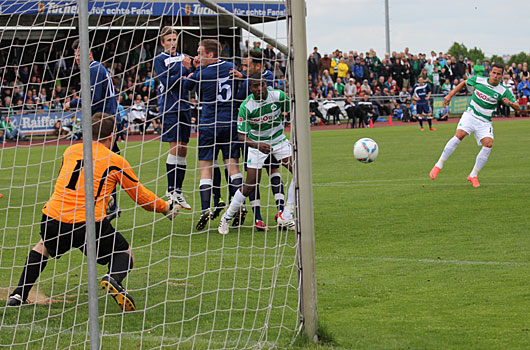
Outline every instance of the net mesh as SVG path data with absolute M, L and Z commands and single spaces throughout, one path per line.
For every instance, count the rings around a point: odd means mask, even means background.
M 299 314 L 298 243 L 296 233 L 277 228 L 275 216 L 278 210 L 268 174 L 263 172 L 260 186 L 262 215 L 268 231 L 257 231 L 252 210 L 241 227 L 231 228 L 228 235 L 217 234 L 218 219 L 208 221 L 204 229 L 196 229 L 202 213 L 200 191 L 201 171 L 198 158 L 197 124 L 205 107 L 192 89 L 181 98 L 191 102 L 192 119 L 185 180 L 182 187 L 183 195 L 192 208 L 171 221 L 156 213 L 145 211 L 118 186 L 117 199 L 122 214 L 111 223 L 127 240 L 134 252 L 134 267 L 121 284 L 135 300 L 136 311 L 124 312 L 116 304 L 113 298 L 102 290 L 98 293 L 101 347 L 114 349 L 195 348 L 266 348 L 287 346 L 297 331 Z M 81 142 L 81 113 L 73 101 L 79 99 L 81 78 L 72 44 L 77 37 L 77 3 L 68 1 L 0 1 L 0 67 L 2 126 L 0 167 L 0 347 L 9 349 L 46 348 L 87 348 L 90 342 L 88 328 L 88 292 L 85 256 L 75 248 L 56 259 L 50 259 L 28 296 L 30 304 L 19 307 L 5 306 L 16 287 L 30 251 L 41 238 L 42 208 L 52 195 L 63 163 L 63 153 L 69 146 Z M 271 47 L 267 49 L 261 39 L 236 27 L 232 20 L 218 16 L 197 2 L 140 2 L 98 1 L 89 3 L 90 48 L 94 60 L 101 63 L 108 71 L 120 109 L 117 116 L 121 132 L 117 144 L 143 185 L 160 197 L 166 195 L 169 144 L 161 141 L 164 113 L 158 110 L 159 79 L 154 69 L 154 58 L 164 51 L 159 37 L 162 27 L 170 26 L 178 31 L 178 52 L 195 57 L 200 39 L 218 39 L 222 47 L 220 59 L 234 64 L 240 72 L 250 50 L 260 50 L 265 57 L 265 64 L 274 76 L 274 86 L 289 93 L 287 57 Z M 221 4 L 279 41 L 288 42 L 284 2 L 277 1 L 267 4 L 259 2 Z M 221 197 L 229 201 L 229 188 L 220 157 L 221 182 Z M 292 175 L 281 166 L 280 173 L 287 192 Z M 107 273 L 107 266 L 98 265 L 98 279 Z M 244 175 L 241 157 L 238 165 Z

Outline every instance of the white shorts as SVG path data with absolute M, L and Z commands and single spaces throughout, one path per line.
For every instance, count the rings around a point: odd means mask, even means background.
M 475 133 L 475 138 L 479 146 L 482 145 L 480 141 L 484 138 L 488 137 L 494 140 L 493 128 L 491 122 L 485 120 L 481 120 L 473 116 L 466 110 L 462 115 L 457 126 L 457 130 L 460 129 L 465 131 L 469 136 L 471 133 Z
M 260 169 L 264 166 L 266 158 L 270 155 L 262 152 L 255 148 L 249 147 L 248 151 L 247 168 Z M 286 140 L 272 147 L 271 154 L 279 161 L 292 156 L 292 148 L 291 143 L 287 140 Z

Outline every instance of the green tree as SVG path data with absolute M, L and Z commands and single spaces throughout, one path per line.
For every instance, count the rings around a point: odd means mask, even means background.
M 483 61 L 485 56 L 482 50 L 476 47 L 473 47 L 475 48 L 469 50 L 467 56 L 471 61 L 476 62 L 477 59 Z
M 460 56 L 464 57 L 468 57 L 468 50 L 466 46 L 462 43 L 461 44 L 456 42 L 455 41 L 449 49 L 448 52 L 451 56 L 459 58 Z
M 530 62 L 530 55 L 529 55 L 524 52 L 520 52 L 519 54 L 513 55 L 511 57 L 508 62 L 508 64 L 516 63 L 517 64 L 526 62 Z
M 495 55 L 492 55 L 490 59 L 489 58 L 491 64 L 495 63 L 499 63 L 503 65 L 505 64 L 505 63 L 502 57 L 498 55 L 494 54 Z

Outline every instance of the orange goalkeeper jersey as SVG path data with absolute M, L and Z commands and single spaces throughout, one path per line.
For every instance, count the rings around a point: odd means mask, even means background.
M 93 154 L 95 213 L 96 222 L 102 221 L 106 216 L 108 201 L 113 191 L 118 183 L 135 202 L 148 211 L 162 212 L 166 210 L 166 203 L 141 184 L 127 160 L 110 150 L 100 143 L 94 142 L 92 150 Z M 77 223 L 86 221 L 85 212 L 85 197 L 83 151 L 82 143 L 69 146 L 63 154 L 62 166 L 56 182 L 54 192 L 42 211 L 46 216 L 65 223 Z

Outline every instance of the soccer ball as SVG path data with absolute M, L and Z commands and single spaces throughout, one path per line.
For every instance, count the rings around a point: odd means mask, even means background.
M 355 142 L 353 149 L 353 153 L 355 158 L 359 161 L 363 163 L 368 163 L 372 162 L 377 158 L 379 150 L 377 143 L 373 140 L 369 138 L 362 138 Z

